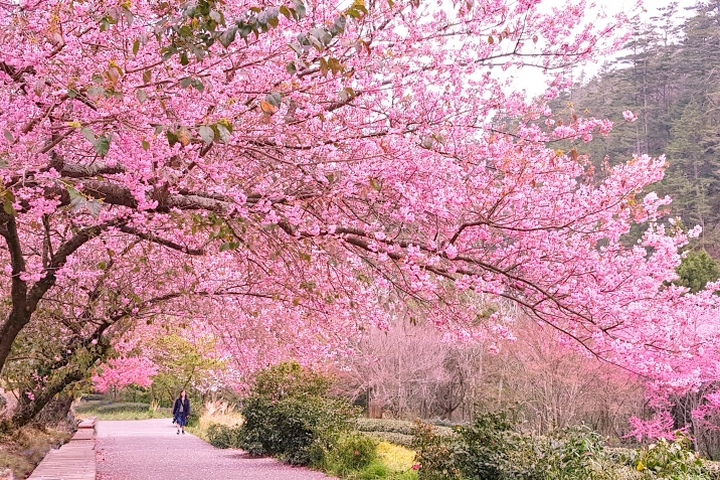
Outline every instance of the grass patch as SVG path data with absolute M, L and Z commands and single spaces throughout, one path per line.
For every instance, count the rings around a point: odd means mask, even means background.
M 393 471 L 379 459 L 376 459 L 360 471 L 348 473 L 341 478 L 348 480 L 417 480 L 418 476 L 417 471 L 397 472 Z
M 71 438 L 72 432 L 48 429 L 40 429 L 32 427 L 25 427 L 20 429 L 0 434 L 0 470 L 11 469 L 16 479 L 26 478 L 43 458 L 50 449 L 57 448 Z
M 413 469 L 415 462 L 415 452 L 404 447 L 387 442 L 376 443 L 364 433 L 356 432 L 357 433 L 341 436 L 336 442 L 332 449 L 326 453 L 324 460 L 319 466 L 324 472 L 346 480 L 417 480 L 418 472 Z
M 376 448 L 376 454 L 379 460 L 393 472 L 405 472 L 411 470 L 415 462 L 415 452 L 407 448 L 387 442 L 380 442 Z

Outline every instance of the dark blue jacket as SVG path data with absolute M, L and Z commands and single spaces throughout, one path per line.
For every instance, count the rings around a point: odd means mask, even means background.
M 186 417 L 190 415 L 190 403 L 188 397 L 186 396 L 183 403 L 183 413 Z M 177 416 L 180 410 L 181 406 L 181 399 L 178 397 L 175 401 L 173 409 L 173 417 Z

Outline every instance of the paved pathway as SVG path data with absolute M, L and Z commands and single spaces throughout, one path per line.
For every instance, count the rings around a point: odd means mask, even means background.
M 70 441 L 57 450 L 50 450 L 31 475 L 28 480 L 96 480 L 96 466 L 94 432 L 95 419 L 82 422 L 77 431 Z
M 153 419 L 138 421 L 101 421 L 96 425 L 97 480 L 304 480 L 330 479 L 322 473 L 289 466 L 268 458 L 250 458 L 239 450 L 215 448 L 193 435 L 176 435 L 176 430 L 170 419 Z

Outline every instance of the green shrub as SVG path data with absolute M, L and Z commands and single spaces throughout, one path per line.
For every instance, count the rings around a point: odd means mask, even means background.
M 409 421 L 384 419 L 359 418 L 356 422 L 356 428 L 358 431 L 369 432 L 384 432 L 397 433 L 405 435 L 413 435 L 414 423 Z
M 362 434 L 354 433 L 345 433 L 339 435 L 332 440 L 321 465 L 324 470 L 336 475 L 344 475 L 353 471 L 358 471 L 368 466 L 371 462 L 377 458 L 375 450 L 378 442 Z
M 634 462 L 636 469 L 644 473 L 646 478 L 661 478 L 669 480 L 677 480 L 704 479 L 709 478 L 702 462 L 690 448 L 692 443 L 686 436 L 678 435 L 676 439 L 672 441 L 661 439 L 639 451 Z
M 328 393 L 331 383 L 329 378 L 304 369 L 294 362 L 280 364 L 258 373 L 250 395 L 244 400 L 242 411 L 245 421 L 241 428 L 241 448 L 256 454 L 270 454 L 292 464 L 305 465 L 311 463 L 311 446 L 315 452 L 323 448 L 330 449 L 333 440 L 339 433 L 349 430 L 354 410 L 346 401 L 329 397 Z
M 599 476 L 603 469 L 601 465 L 605 457 L 603 442 L 601 436 L 584 425 L 561 430 L 548 437 L 535 439 L 535 444 L 539 443 L 543 446 L 539 450 L 538 463 L 543 467 L 546 480 L 559 480 L 592 479 Z
M 100 414 L 104 414 L 124 412 L 146 412 L 150 409 L 150 405 L 145 403 L 135 403 L 127 402 L 113 403 L 89 402 L 88 403 L 79 405 L 74 409 L 78 413 L 87 413 L 96 412 Z
M 356 430 L 364 432 L 379 432 L 396 433 L 411 436 L 415 427 L 414 423 L 409 421 L 388 419 L 379 419 L 359 418 L 356 422 Z M 452 434 L 453 429 L 446 426 L 436 426 L 433 427 L 434 433 L 441 435 L 447 435 Z
M 378 431 L 380 432 L 362 432 L 366 435 L 371 438 L 375 439 L 379 441 L 386 441 L 393 444 L 398 445 L 409 448 L 413 447 L 413 443 L 414 437 L 411 435 L 405 435 L 400 433 L 386 432 Z
M 523 434 L 510 421 L 505 413 L 478 414 L 473 423 L 466 426 L 457 426 L 453 435 L 438 436 L 431 425 L 418 423 L 415 432 L 415 440 L 413 446 L 417 452 L 417 460 L 420 466 L 419 478 L 431 480 L 449 479 L 478 480 L 584 480 L 615 479 L 607 463 L 602 440 L 599 435 L 584 426 L 566 429 L 547 436 L 534 436 Z
M 241 444 L 241 432 L 240 427 L 232 427 L 220 424 L 209 424 L 207 431 L 208 442 L 213 446 L 217 448 L 239 448 Z
M 432 425 L 416 421 L 413 436 L 412 448 L 416 450 L 416 459 L 419 465 L 418 478 L 422 480 L 448 480 L 461 478 L 461 473 L 456 463 L 457 458 L 456 451 L 460 446 L 459 439 L 455 434 L 442 436 L 437 434 Z

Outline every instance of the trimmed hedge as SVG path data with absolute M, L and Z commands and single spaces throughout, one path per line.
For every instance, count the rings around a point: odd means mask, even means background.
M 389 442 L 389 443 L 402 446 L 411 449 L 414 437 L 411 435 L 407 435 L 399 433 L 391 432 L 361 432 L 365 435 L 376 440 Z
M 88 403 L 79 405 L 74 409 L 78 413 L 86 413 L 90 412 L 105 413 L 134 412 L 146 412 L 150 409 L 150 405 L 145 403 L 133 403 L 129 402 L 111 403 L 105 403 L 88 402 Z
M 412 436 L 415 428 L 415 423 L 410 421 L 386 419 L 379 419 L 359 418 L 356 422 L 356 430 L 363 432 L 377 432 L 394 433 Z M 452 435 L 454 429 L 444 426 L 432 426 L 433 433 L 440 436 Z

